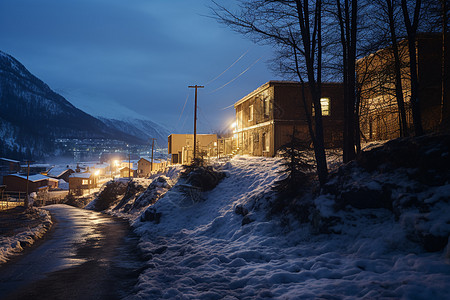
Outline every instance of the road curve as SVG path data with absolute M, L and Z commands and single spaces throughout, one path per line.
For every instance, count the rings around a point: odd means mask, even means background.
M 0 299 L 121 299 L 131 295 L 142 265 L 136 245 L 137 239 L 129 229 L 128 225 L 125 221 L 102 214 L 65 205 L 52 205 L 44 208 L 49 210 L 56 221 L 53 230 L 41 244 L 13 262 L 0 267 Z

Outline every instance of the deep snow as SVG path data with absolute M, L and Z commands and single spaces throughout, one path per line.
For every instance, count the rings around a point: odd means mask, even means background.
M 50 213 L 46 210 L 36 208 L 38 214 L 41 221 L 37 226 L 33 227 L 15 228 L 17 233 L 11 236 L 0 236 L 0 264 L 6 262 L 10 257 L 23 251 L 24 247 L 34 244 L 36 240 L 40 238 L 48 231 L 52 224 Z
M 274 198 L 270 187 L 280 178 L 281 160 L 277 158 L 247 157 L 236 157 L 221 166 L 228 176 L 213 190 L 202 195 L 204 201 L 192 202 L 177 184 L 149 209 L 162 215 L 158 223 L 148 221 L 143 222 L 139 216 L 144 211 L 130 215 L 135 230 L 141 237 L 140 246 L 147 259 L 146 270 L 141 274 L 137 287 L 137 294 L 130 298 L 145 299 L 165 298 L 174 299 L 244 299 L 267 298 L 290 299 L 377 299 L 381 298 L 424 299 L 450 299 L 450 268 L 448 256 L 445 251 L 428 253 L 418 244 L 407 239 L 404 224 L 396 221 L 391 211 L 384 209 L 355 209 L 339 214 L 343 221 L 335 226 L 337 234 L 312 234 L 311 224 L 298 224 L 292 219 L 287 227 L 279 217 L 268 218 L 266 214 L 268 203 Z M 319 212 L 325 217 L 335 216 L 329 196 L 324 195 L 314 200 Z M 443 219 L 441 215 L 426 225 L 442 227 Z M 250 212 L 244 217 L 236 212 L 239 205 Z M 449 196 L 448 185 L 437 192 Z M 441 208 L 448 212 L 449 205 L 446 201 Z

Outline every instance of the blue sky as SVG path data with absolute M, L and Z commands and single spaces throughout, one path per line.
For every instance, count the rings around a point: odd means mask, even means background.
M 272 57 L 271 47 L 255 45 L 251 41 L 209 18 L 209 0 L 76 0 L 1 0 L 0 5 L 0 49 L 18 59 L 34 74 L 76 106 L 94 115 L 115 116 L 135 116 L 149 119 L 169 126 L 180 132 L 192 132 L 194 92 L 188 85 L 204 85 L 220 74 L 242 56 L 228 71 L 199 91 L 199 103 L 198 126 L 200 132 L 207 132 L 226 127 L 234 115 L 234 108 L 224 109 L 269 80 L 278 79 L 268 68 L 266 62 Z M 219 89 L 251 66 L 249 70 L 223 88 Z M 233 5 L 233 1 L 221 1 L 227 5 Z M 188 104 L 181 115 L 186 99 Z

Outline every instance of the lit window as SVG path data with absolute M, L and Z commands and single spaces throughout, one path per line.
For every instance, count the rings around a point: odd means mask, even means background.
M 83 179 L 82 182 L 83 185 L 87 185 L 88 184 L 88 180 L 87 179 Z
M 249 108 L 249 121 L 252 121 L 253 119 L 253 114 L 254 110 L 253 109 L 253 105 L 250 105 Z
M 330 99 L 328 98 L 321 98 L 320 101 L 321 106 L 322 116 L 330 116 Z M 312 104 L 312 113 L 313 117 L 315 115 L 314 104 L 313 102 Z
M 269 116 L 270 103 L 269 102 L 269 97 L 265 97 L 263 101 L 263 106 L 264 116 L 267 117 Z

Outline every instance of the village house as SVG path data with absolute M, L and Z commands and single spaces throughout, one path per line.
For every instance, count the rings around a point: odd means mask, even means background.
M 62 179 L 66 182 L 68 183 L 69 182 L 69 178 L 71 174 L 75 173 L 75 171 L 71 169 L 67 167 L 54 167 L 50 169 L 47 173 L 47 176 L 57 179 Z
M 194 142 L 194 134 L 171 134 L 168 138 L 168 152 L 171 157 L 171 164 L 187 164 L 191 162 L 193 158 Z M 197 153 L 200 158 L 203 154 L 207 154 L 209 145 L 216 143 L 217 146 L 217 134 L 196 134 L 197 149 Z
M 150 158 L 140 158 L 137 164 L 137 176 L 140 177 L 148 177 L 153 173 L 155 173 L 164 170 L 167 166 L 167 162 L 163 160 L 159 159 L 153 159 L 153 165 L 152 164 L 152 159 Z
M 70 175 L 69 180 L 69 193 L 71 194 L 78 195 L 82 195 L 89 191 L 91 189 L 97 188 L 98 176 L 93 173 L 87 172 L 85 173 L 74 173 Z
M 359 93 L 361 98 L 360 113 L 360 126 L 362 139 L 366 141 L 392 139 L 400 136 L 401 120 L 395 90 L 394 55 L 391 47 L 377 51 L 357 61 L 357 78 L 360 89 Z M 449 124 L 450 115 L 449 100 L 450 75 L 442 76 L 442 37 L 438 34 L 418 34 L 416 44 L 417 69 L 419 84 L 419 96 L 423 130 L 430 132 Z M 409 55 L 407 40 L 402 40 L 398 45 L 401 64 L 401 81 L 406 114 L 406 126 L 409 133 L 413 133 L 413 124 L 410 97 L 411 93 L 410 80 Z M 445 70 L 449 72 L 450 51 L 446 51 Z M 450 50 L 450 43 L 448 39 L 446 48 Z
M 129 168 L 128 166 L 124 167 L 119 169 L 120 177 L 123 178 L 132 178 L 137 177 L 137 167 L 133 167 Z
M 19 172 L 21 167 L 19 161 L 14 160 L 6 158 L 0 158 L 0 184 L 4 183 L 3 182 L 3 176 L 10 174 Z
M 294 128 L 297 132 L 297 137 L 310 145 L 310 137 L 302 97 L 302 87 L 300 83 L 289 81 L 269 81 L 234 104 L 236 112 L 236 123 L 234 133 L 234 147 L 238 153 L 259 156 L 274 156 L 280 147 L 290 141 Z M 321 108 L 323 117 L 324 135 L 326 147 L 340 147 L 343 139 L 342 135 L 344 123 L 343 94 L 343 85 L 339 83 L 322 83 L 321 102 Z M 314 114 L 313 104 L 308 89 L 308 84 L 305 84 L 305 97 L 309 113 Z
M 28 172 L 31 174 L 41 174 L 46 175 L 49 169 L 51 169 L 51 165 L 47 164 L 39 164 L 41 163 L 30 164 L 29 166 L 26 163 L 21 165 L 21 171 L 22 173 L 26 173 Z
M 44 175 L 38 174 L 33 175 L 28 175 L 28 193 L 35 192 L 39 192 L 43 190 L 55 189 L 58 188 L 58 180 L 53 178 L 48 177 Z M 27 192 L 27 175 L 11 174 L 4 176 L 4 183 L 6 186 L 6 191 L 21 192 Z

